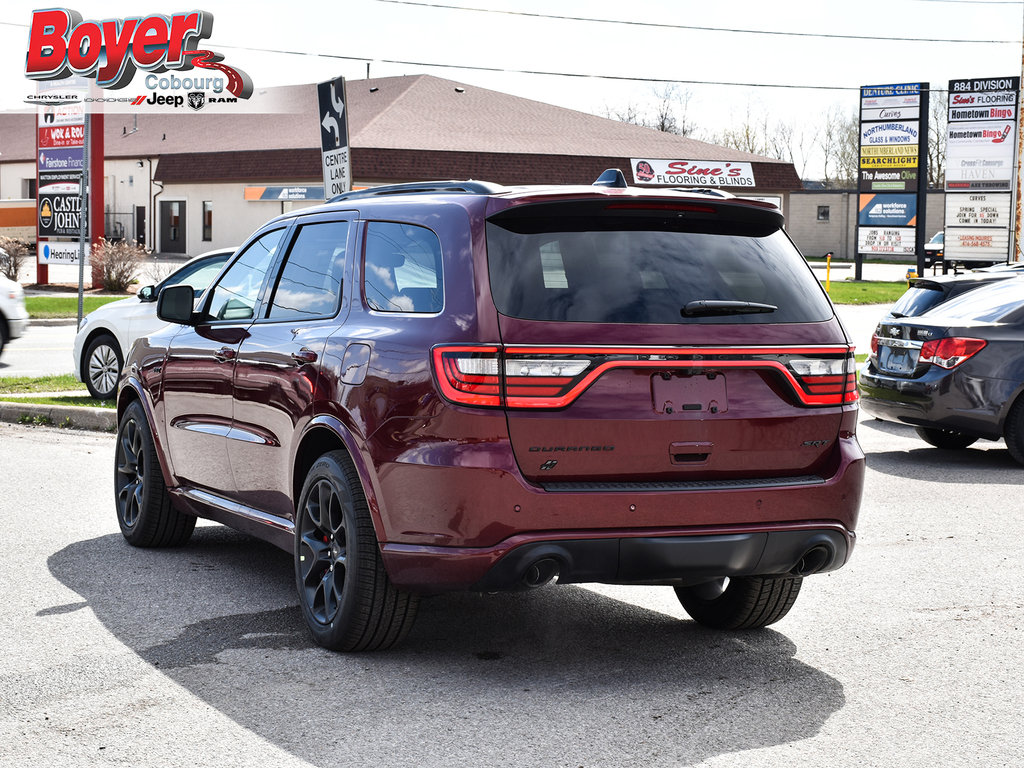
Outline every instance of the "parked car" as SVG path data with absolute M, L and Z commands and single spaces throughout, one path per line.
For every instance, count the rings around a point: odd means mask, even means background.
M 925 265 L 929 266 L 942 263 L 944 251 L 944 230 L 939 230 L 928 242 L 924 244 L 925 260 Z
M 136 339 L 160 328 L 164 323 L 157 318 L 156 303 L 159 295 L 166 286 L 183 283 L 192 287 L 197 299 L 233 254 L 235 249 L 217 249 L 193 258 L 158 284 L 142 287 L 135 296 L 106 304 L 83 317 L 73 346 L 74 372 L 77 379 L 85 383 L 91 395 L 98 400 L 113 399 L 116 393 L 118 381 L 125 355 Z
M 913 278 L 909 282 L 909 288 L 891 308 L 882 322 L 908 317 L 919 316 L 966 292 L 994 282 L 1016 277 L 1018 273 L 1014 271 L 992 271 L 977 270 L 958 274 Z
M 613 186 L 508 188 L 482 182 L 438 182 L 369 189 L 275 218 L 255 233 L 195 307 L 189 289 L 164 288 L 157 314 L 171 325 L 135 344 L 117 401 L 116 512 L 125 539 L 137 546 L 180 546 L 202 516 L 243 530 L 293 553 L 300 608 L 314 639 L 328 649 L 367 650 L 389 647 L 409 631 L 420 595 L 453 590 L 497 591 L 578 582 L 672 585 L 685 610 L 698 622 L 727 630 L 766 626 L 789 612 L 805 576 L 841 568 L 853 550 L 865 461 L 856 439 L 857 409 L 853 349 L 822 288 L 786 234 L 777 207 L 732 196 L 632 189 L 613 171 Z
M 23 287 L 0 273 L 0 356 L 9 340 L 16 339 L 22 336 L 28 327 L 29 318 L 25 304 Z
M 965 448 L 980 439 L 996 440 L 1003 437 L 1014 459 L 1024 464 L 1024 277 L 996 282 L 965 293 L 920 316 L 890 320 L 880 324 L 873 338 L 870 359 L 860 375 L 861 401 L 866 411 L 875 417 L 914 425 L 920 437 L 933 446 L 949 449 Z

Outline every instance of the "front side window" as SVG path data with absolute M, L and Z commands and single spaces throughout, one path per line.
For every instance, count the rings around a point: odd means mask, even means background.
M 332 316 L 337 311 L 341 293 L 349 224 L 344 221 L 305 224 L 298 231 L 274 291 L 269 316 L 274 320 Z
M 435 233 L 423 227 L 389 222 L 368 222 L 367 227 L 363 280 L 364 295 L 368 306 L 373 309 L 386 312 L 435 313 L 443 308 L 443 290 L 440 243 Z
M 249 245 L 243 253 L 224 274 L 213 290 L 208 312 L 210 319 L 235 321 L 252 319 L 263 283 L 285 230 L 280 229 L 268 232 Z

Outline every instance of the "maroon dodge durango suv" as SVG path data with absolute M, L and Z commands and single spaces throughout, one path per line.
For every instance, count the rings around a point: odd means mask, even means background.
M 299 603 L 316 642 L 334 650 L 387 648 L 408 633 L 421 595 L 453 590 L 495 591 L 584 582 L 673 586 L 686 612 L 701 624 L 724 629 L 764 627 L 788 613 L 805 576 L 841 568 L 852 554 L 865 460 L 856 438 L 857 403 L 853 348 L 822 289 L 786 233 L 777 207 L 719 192 L 630 188 L 615 171 L 590 187 L 505 187 L 483 182 L 433 182 L 366 189 L 275 218 L 245 242 L 195 307 L 191 288 L 170 286 L 160 294 L 158 313 L 169 325 L 133 346 L 119 388 L 115 483 L 117 516 L 124 536 L 136 547 L 182 545 L 200 517 L 219 521 L 293 552 Z

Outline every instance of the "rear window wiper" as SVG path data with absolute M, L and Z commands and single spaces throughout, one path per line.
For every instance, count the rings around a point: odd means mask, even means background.
M 726 315 L 764 313 L 774 312 L 778 310 L 777 306 L 763 303 L 731 300 L 697 300 L 687 303 L 681 310 L 681 315 L 689 317 L 715 315 Z

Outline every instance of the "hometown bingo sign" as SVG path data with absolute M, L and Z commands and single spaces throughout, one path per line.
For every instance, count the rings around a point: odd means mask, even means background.
M 167 16 L 156 14 L 140 18 L 83 21 L 80 13 L 68 9 L 48 9 L 33 11 L 26 62 L 26 78 L 39 81 L 61 80 L 76 74 L 94 78 L 98 87 L 114 90 L 128 87 L 138 70 L 152 72 L 206 70 L 219 76 L 201 76 L 179 81 L 179 85 L 198 91 L 214 87 L 214 82 L 226 77 L 226 89 L 236 98 L 250 98 L 253 88 L 251 80 L 244 72 L 224 64 L 222 55 L 211 50 L 198 48 L 200 41 L 210 36 L 213 24 L 213 14 L 199 10 Z

